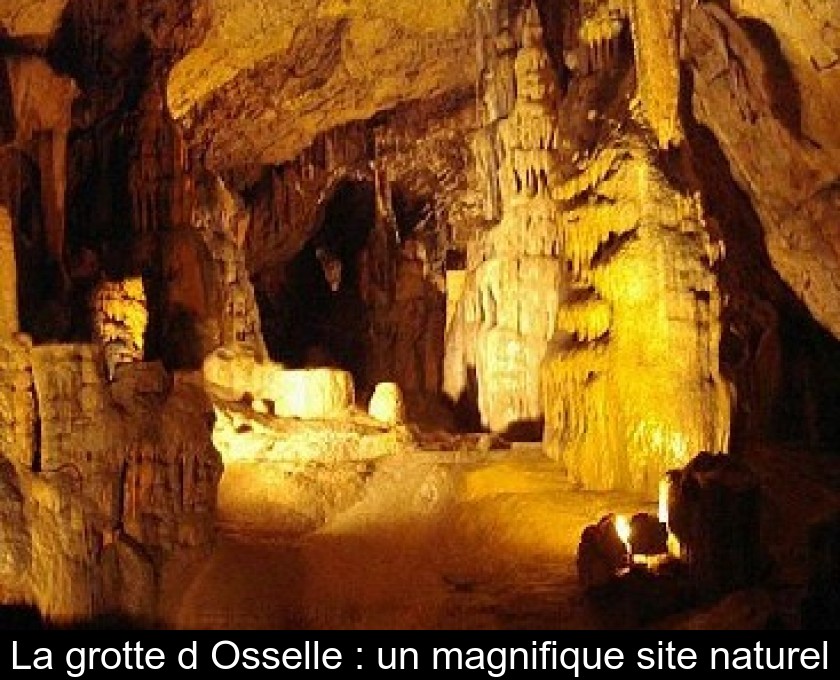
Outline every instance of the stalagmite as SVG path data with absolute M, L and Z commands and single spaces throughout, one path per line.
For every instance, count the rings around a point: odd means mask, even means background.
M 554 333 L 563 275 L 560 260 L 556 258 L 559 224 L 552 194 L 558 182 L 556 157 L 559 139 L 556 115 L 557 82 L 544 44 L 543 32 L 536 6 L 530 5 L 526 11 L 521 46 L 514 63 L 516 98 L 508 116 L 479 134 L 476 147 L 480 173 L 485 181 L 485 196 L 491 206 L 496 204 L 494 190 L 498 187 L 501 222 L 486 234 L 486 241 L 475 251 L 478 261 L 472 261 L 475 290 L 466 292 L 462 304 L 476 301 L 475 366 L 478 408 L 484 425 L 495 431 L 535 428 L 543 420 L 538 369 Z M 499 154 L 493 154 L 492 144 L 498 135 Z M 483 119 L 491 121 L 497 113 L 491 110 Z M 462 391 L 463 385 L 450 385 L 449 390 Z M 459 319 L 468 323 L 469 309 Z M 486 68 L 499 62 L 487 59 Z M 494 170 L 494 163 L 500 163 L 497 174 Z M 462 396 L 452 393 L 455 401 Z
M 517 103 L 489 134 L 499 134 L 501 222 L 478 237 L 468 250 L 468 285 L 450 331 L 453 356 L 447 358 L 449 394 L 457 400 L 472 390 L 484 426 L 497 431 L 545 417 L 545 444 L 548 454 L 564 464 L 572 478 L 590 489 L 630 489 L 655 495 L 660 477 L 671 468 L 683 466 L 701 450 L 727 450 L 731 408 L 730 388 L 720 372 L 719 359 L 723 303 L 715 269 L 723 253 L 705 222 L 702 204 L 658 169 L 651 147 L 677 143 L 681 134 L 677 117 L 679 74 L 674 62 L 676 13 L 671 5 L 655 17 L 659 4 L 590 1 L 583 4 L 579 20 L 569 11 L 567 54 L 578 43 L 588 49 L 594 72 L 576 72 L 569 87 L 587 100 L 586 108 L 569 98 L 558 109 L 537 13 L 531 4 L 524 11 L 523 44 L 516 60 Z M 610 69 L 631 69 L 631 52 L 612 50 L 629 23 L 634 35 L 643 124 L 656 132 L 652 143 L 637 126 L 620 125 L 599 116 L 604 96 L 631 101 L 634 81 L 627 77 L 618 93 L 609 90 Z M 571 158 L 563 155 L 564 137 L 581 134 L 563 115 L 583 114 L 590 143 Z M 627 116 L 638 113 L 632 101 Z M 456 356 L 465 366 L 454 370 Z M 491 164 L 482 159 L 481 171 Z

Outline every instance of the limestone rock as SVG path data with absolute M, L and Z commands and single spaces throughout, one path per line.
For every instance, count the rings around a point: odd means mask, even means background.
M 311 419 L 341 417 L 355 404 L 355 390 L 352 376 L 345 371 L 330 369 L 289 370 L 276 363 L 258 361 L 252 349 L 246 346 L 239 346 L 217 350 L 204 362 L 204 379 L 228 401 L 240 401 L 246 399 L 258 399 L 272 404 L 274 415 L 284 418 L 296 418 Z
M 406 417 L 406 412 L 402 392 L 398 384 L 394 383 L 380 383 L 376 387 L 369 403 L 368 412 L 370 416 L 379 421 L 390 426 L 404 424 Z
M 617 533 L 614 516 L 607 516 L 596 525 L 591 525 L 584 530 L 578 550 L 577 559 L 577 567 L 579 580 L 584 590 L 596 590 L 615 581 L 620 571 L 629 565 L 629 555 L 626 547 Z
M 5 0 L 0 7 L 0 27 L 9 35 L 16 37 L 22 37 L 37 38 L 45 40 L 52 36 L 59 24 L 61 16 L 70 0 L 37 0 L 33 2 L 29 0 Z
M 733 175 L 750 198 L 760 216 L 772 264 L 817 319 L 836 336 L 840 335 L 839 270 L 837 231 L 833 227 L 838 201 L 837 180 L 840 163 L 840 133 L 834 117 L 840 102 L 840 70 L 838 62 L 840 14 L 835 3 L 738 0 L 728 11 L 715 4 L 701 3 L 692 10 L 686 34 L 687 47 L 695 75 L 694 112 L 698 119 L 713 131 L 732 167 Z
M 13 226 L 11 218 L 6 208 L 0 205 L 0 265 L 7 274 L 0 283 L 0 337 L 5 338 L 9 337 L 19 330 L 19 315 L 17 285 L 17 267 L 15 258 Z
M 276 370 L 267 373 L 262 391 L 259 395 L 274 404 L 274 414 L 279 417 L 308 419 L 333 418 L 344 416 L 355 403 L 355 394 L 353 378 L 348 372 L 334 369 L 311 369 L 307 370 Z
M 760 491 L 757 479 L 745 465 L 729 456 L 704 453 L 698 456 L 683 470 L 672 473 L 668 506 L 669 527 L 680 542 L 682 558 L 687 563 L 690 577 L 698 589 L 708 593 L 725 593 L 754 585 L 761 571 L 762 565 L 760 515 Z
M 562 89 L 549 65 L 541 20 L 533 6 L 525 11 L 521 43 L 513 69 L 517 95 L 510 113 L 485 131 L 498 139 L 499 158 L 487 184 L 499 184 L 501 221 L 475 237 L 468 252 L 467 286 L 448 333 L 446 392 L 455 403 L 471 400 L 485 428 L 521 434 L 524 424 L 539 432 L 544 419 L 546 448 L 585 488 L 628 488 L 655 494 L 660 477 L 671 468 L 684 466 L 698 450 L 727 448 L 731 410 L 730 388 L 721 373 L 719 350 L 725 309 L 716 270 L 723 247 L 705 219 L 700 200 L 659 168 L 650 150 L 677 142 L 681 135 L 678 117 L 679 71 L 676 65 L 676 15 L 654 16 L 634 5 L 628 15 L 626 4 L 588 3 L 582 17 L 570 11 L 562 49 L 588 52 L 568 77 L 559 107 L 554 103 Z M 621 108 L 634 98 L 634 72 L 642 92 L 641 106 L 630 104 L 623 123 L 591 115 L 608 99 Z M 635 52 L 623 51 L 614 42 L 628 17 L 637 43 Z M 618 92 L 608 84 L 616 72 L 626 73 Z M 572 144 L 583 144 L 583 152 L 569 154 Z M 485 69 L 496 63 L 485 54 Z
M 263 374 L 262 365 L 258 360 L 254 350 L 248 345 L 240 344 L 218 349 L 205 360 L 203 367 L 203 373 L 205 380 L 215 388 L 222 390 L 226 399 L 236 401 L 244 399 L 246 395 L 255 396 L 262 393 L 263 383 Z
M 148 322 L 147 300 L 142 279 L 134 278 L 119 282 L 105 282 L 94 292 L 93 310 L 94 324 L 98 342 L 104 347 L 110 377 L 114 376 L 118 365 L 142 360 L 144 356 L 145 334 Z
M 419 4 L 411 0 L 387 4 L 370 0 L 352 3 L 316 0 L 294 3 L 264 3 L 223 0 L 213 4 L 212 25 L 204 42 L 181 60 L 172 73 L 167 87 L 170 110 L 185 126 L 195 145 L 204 149 L 209 167 L 215 169 L 254 163 L 274 164 L 293 158 L 314 139 L 317 133 L 354 120 L 366 120 L 380 110 L 391 108 L 400 103 L 470 84 L 474 75 L 470 61 L 462 58 L 472 45 L 471 3 L 465 1 L 435 0 Z M 301 70 L 298 65 L 305 62 L 310 66 Z
M 540 429 L 543 413 L 538 373 L 554 333 L 562 286 L 562 263 L 557 256 L 557 214 L 551 192 L 558 179 L 556 157 L 558 145 L 556 110 L 557 85 L 545 47 L 542 27 L 535 7 L 531 6 L 526 14 L 522 48 L 516 56 L 513 76 L 519 88 L 509 117 L 499 122 L 499 145 L 504 161 L 488 180 L 491 185 L 497 176 L 502 210 L 501 222 L 486 234 L 468 265 L 473 271 L 460 303 L 465 313 L 456 318 L 470 330 L 450 326 L 447 364 L 457 380 L 449 376 L 445 390 L 455 403 L 473 390 L 482 425 L 497 433 L 509 430 L 516 436 L 534 436 Z M 471 370 L 476 378 L 474 391 L 467 378 Z M 469 335 L 469 345 L 463 344 L 463 332 Z
M 35 604 L 46 619 L 67 625 L 106 613 L 120 612 L 148 619 L 156 608 L 157 584 L 172 563 L 203 552 L 212 544 L 216 491 L 222 469 L 218 454 L 212 447 L 203 392 L 183 383 L 170 390 L 170 380 L 159 364 L 120 366 L 115 384 L 108 382 L 101 348 L 96 345 L 42 345 L 8 342 L 0 344 L 0 430 L 9 458 L 0 460 L 0 512 L 8 559 L 14 563 L 14 577 L 8 573 L 7 564 L 0 565 L 0 589 L 5 600 Z M 134 547 L 114 561 L 108 557 L 115 535 Z M 130 583 L 127 589 L 113 584 Z

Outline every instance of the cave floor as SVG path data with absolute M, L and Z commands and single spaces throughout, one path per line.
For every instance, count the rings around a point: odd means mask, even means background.
M 784 562 L 767 585 L 691 611 L 656 612 L 640 610 L 638 598 L 613 597 L 605 607 L 586 599 L 577 582 L 576 555 L 581 530 L 611 512 L 655 511 L 655 507 L 627 494 L 582 492 L 573 488 L 556 465 L 533 448 L 500 453 L 411 451 L 380 462 L 357 501 L 331 515 L 319 529 L 302 533 L 279 529 L 276 535 L 238 520 L 234 508 L 221 513 L 218 546 L 188 586 L 167 597 L 166 622 L 173 627 L 196 629 L 519 629 L 546 630 L 653 627 L 744 628 L 765 625 L 773 612 L 795 626 L 795 608 L 805 576 L 801 568 L 804 533 L 788 529 L 838 502 L 836 492 L 815 496 L 801 479 L 794 497 L 769 502 L 768 522 L 776 528 L 770 553 Z M 776 479 L 792 465 L 783 455 L 768 454 L 758 461 Z M 813 473 L 811 483 L 824 486 L 825 473 Z

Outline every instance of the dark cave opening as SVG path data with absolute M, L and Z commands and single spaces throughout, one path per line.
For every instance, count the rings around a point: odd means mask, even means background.
M 321 366 L 335 366 L 349 371 L 360 386 L 367 383 L 367 335 L 369 311 L 362 292 L 360 261 L 376 218 L 374 188 L 371 182 L 346 180 L 340 184 L 323 208 L 321 225 L 299 254 L 284 266 L 275 285 L 256 285 L 266 345 L 271 358 L 293 368 Z

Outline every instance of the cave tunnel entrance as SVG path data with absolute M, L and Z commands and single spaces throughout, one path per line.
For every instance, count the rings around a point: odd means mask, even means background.
M 323 207 L 321 224 L 299 254 L 286 265 L 278 285 L 265 287 L 258 293 L 266 344 L 271 358 L 293 368 L 331 366 L 350 371 L 359 387 L 365 388 L 367 381 L 367 358 L 368 308 L 361 290 L 360 260 L 375 222 L 375 195 L 372 181 L 343 180 Z

